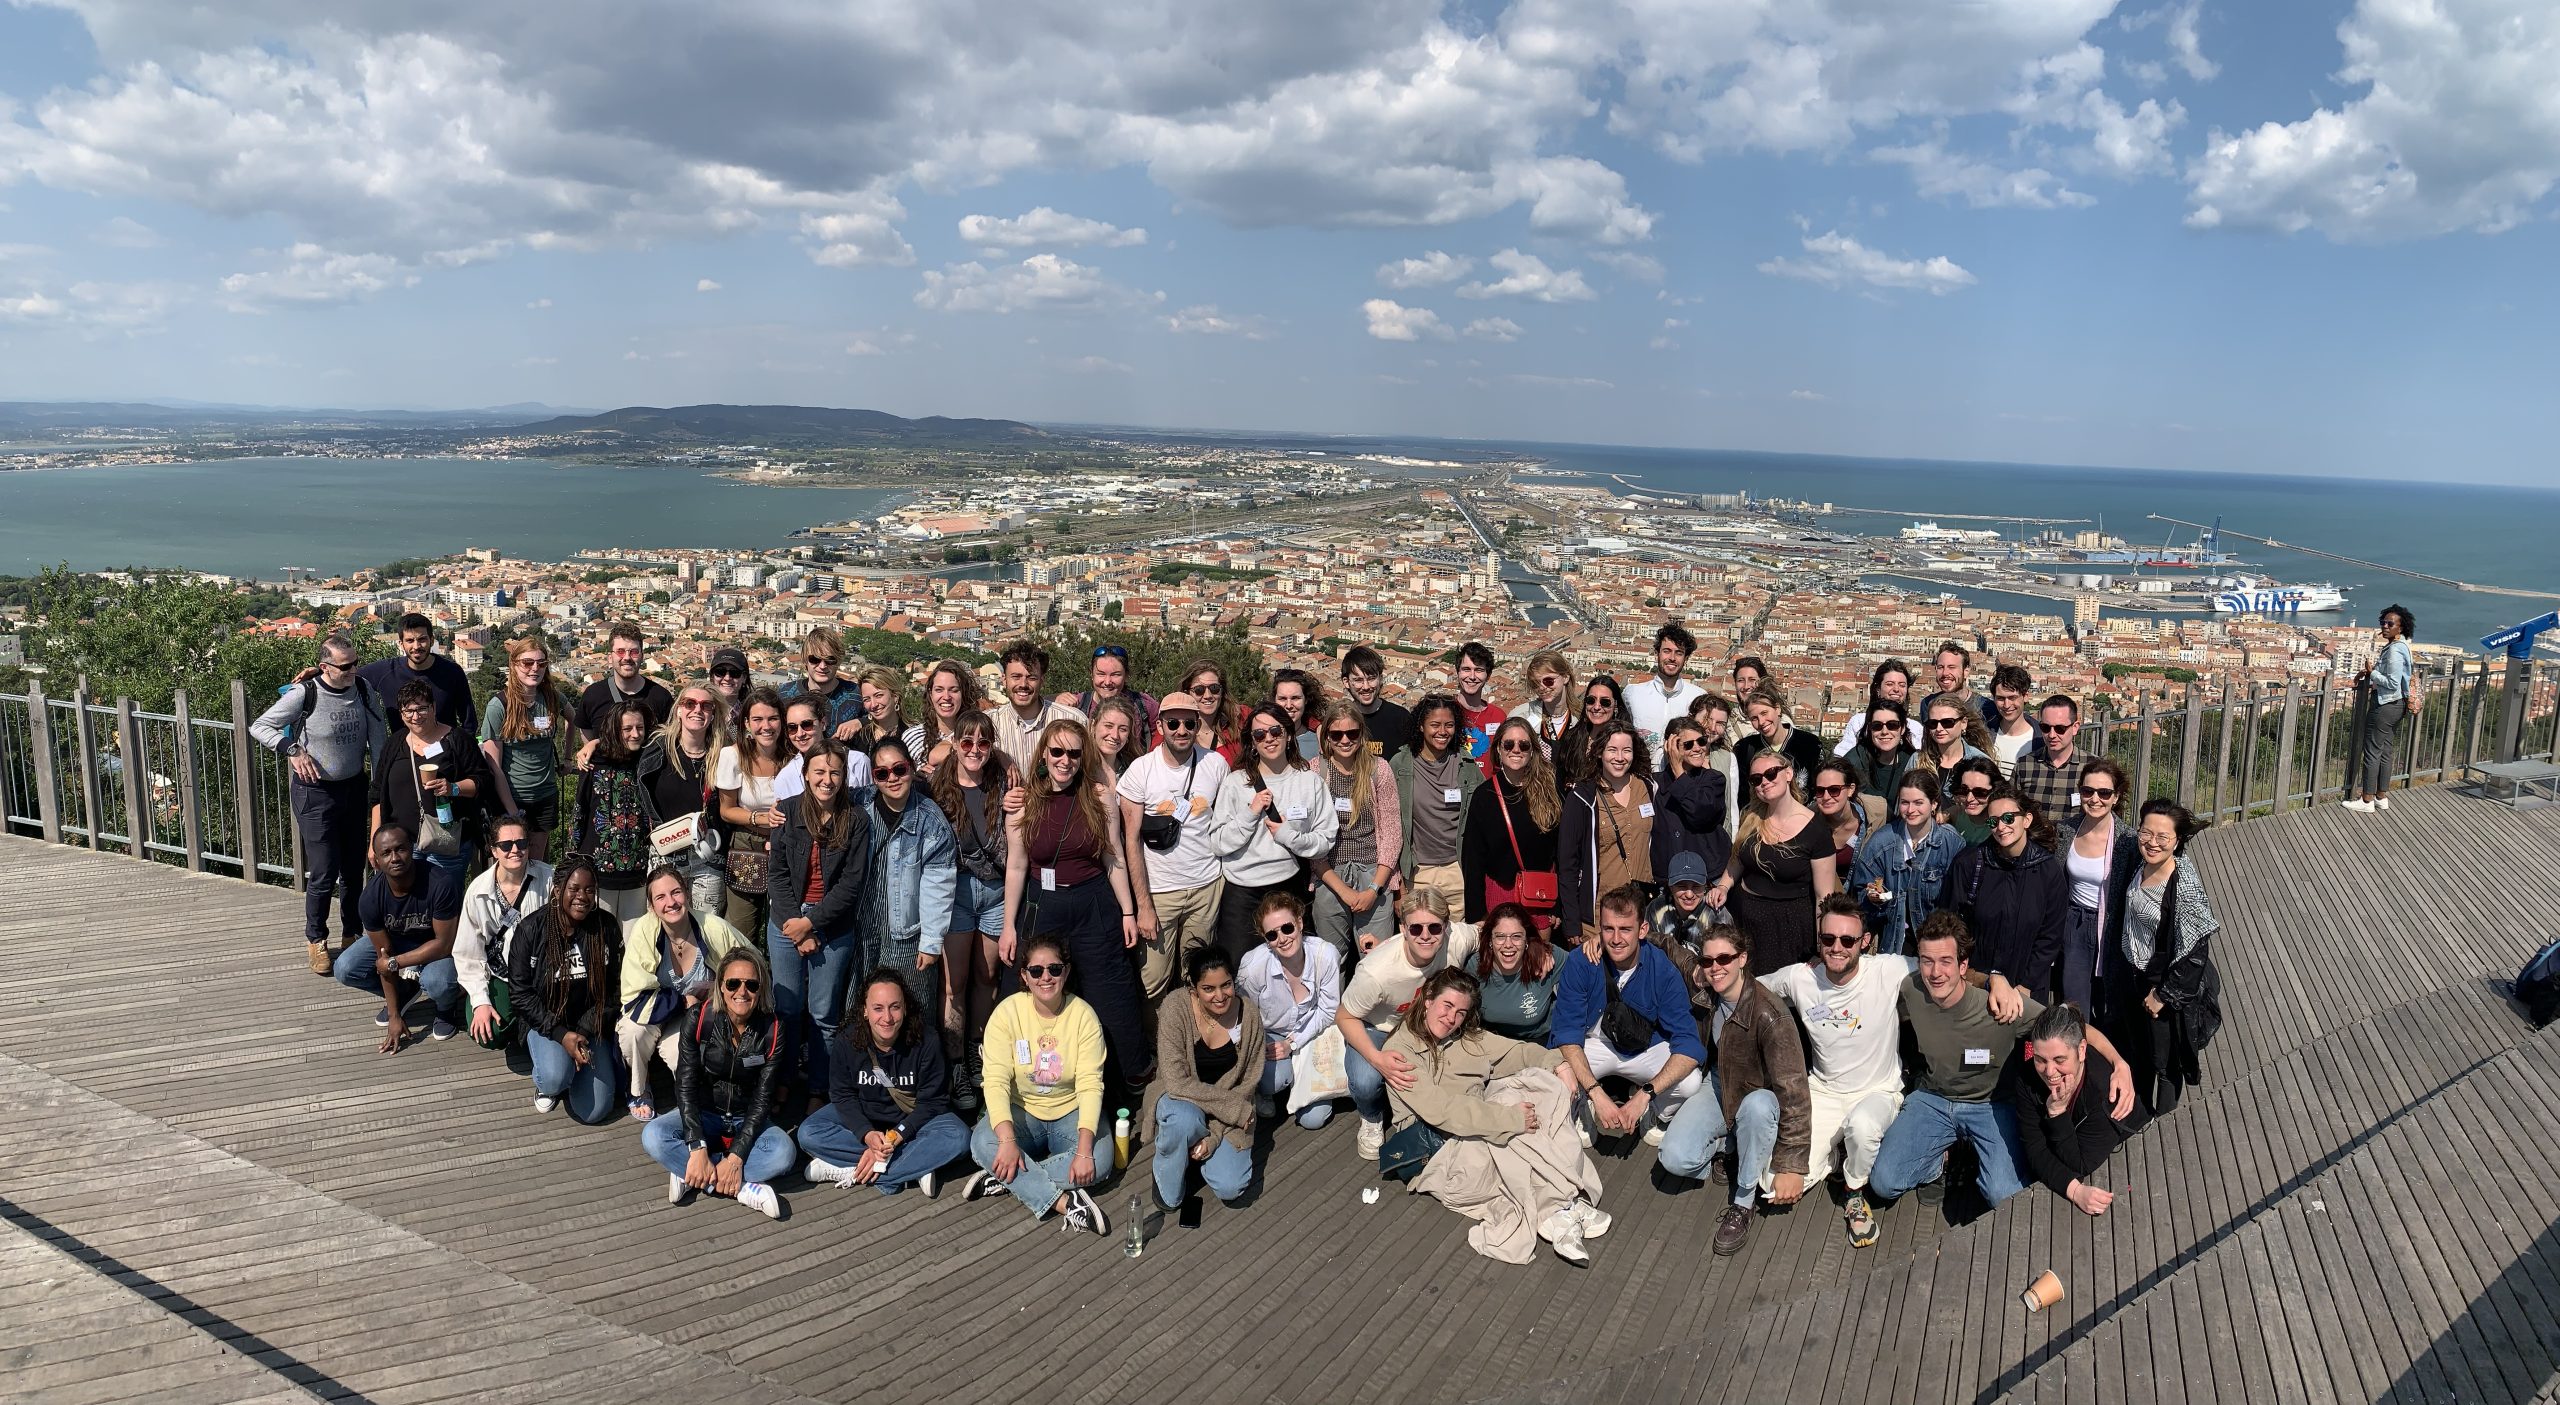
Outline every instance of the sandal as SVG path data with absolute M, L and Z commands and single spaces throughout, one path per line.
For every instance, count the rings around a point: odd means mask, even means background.
M 626 1101 L 626 1112 L 635 1121 L 644 1123 L 655 1117 L 654 1108 L 647 1098 L 631 1098 Z

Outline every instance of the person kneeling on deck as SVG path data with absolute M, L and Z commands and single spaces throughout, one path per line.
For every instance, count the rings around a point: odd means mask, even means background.
M 348 945 L 334 961 L 333 978 L 350 988 L 380 993 L 385 1001 L 374 1022 L 385 1031 L 379 1051 L 397 1053 L 408 1031 L 402 1013 L 411 1000 L 423 996 L 435 1007 L 430 1037 L 439 1041 L 454 1037 L 460 1006 L 456 967 L 451 955 L 462 904 L 462 882 L 454 872 L 415 860 L 410 830 L 393 821 L 376 830 L 372 842 L 374 872 L 357 903 L 364 936 Z
M 1171 1211 L 1187 1198 L 1188 1169 L 1197 1164 L 1208 1188 L 1230 1206 L 1248 1194 L 1253 1178 L 1252 1152 L 1256 1123 L 1255 1096 L 1267 1051 L 1261 1017 L 1253 1002 L 1242 998 L 1231 958 L 1213 947 L 1192 952 L 1185 978 L 1189 994 L 1169 1000 L 1158 1015 L 1157 1060 L 1159 1095 L 1154 1116 L 1156 1130 L 1153 1169 L 1158 1207 Z
M 2115 1061 L 2089 1047 L 2089 1028 L 2078 1010 L 2065 1004 L 2047 1008 L 2028 1030 L 2029 1052 L 2036 1078 L 2016 1080 L 2012 1094 L 2025 1162 L 2034 1177 L 2091 1217 L 2106 1213 L 2115 1193 L 2087 1183 L 2118 1145 L 2148 1124 L 2151 1114 L 2138 1103 L 2120 1115 L 2109 1107 L 2110 1088 L 2118 1072 Z
M 1852 1244 L 1863 1249 L 1877 1242 L 1878 1228 L 1866 1192 L 1878 1150 L 1903 1101 L 1904 1077 L 1900 1049 L 1899 995 L 1914 968 L 1909 957 L 1867 952 L 1870 939 L 1858 897 L 1837 892 L 1823 899 L 1817 912 L 1817 962 L 1791 965 L 1761 977 L 1760 984 L 1794 1009 L 1810 1045 L 1810 1149 L 1804 1176 L 1817 1184 L 1829 1175 L 1837 1153 L 1846 1195 L 1844 1211 Z
M 1442 969 L 1423 981 L 1382 1051 L 1412 1070 L 1406 1085 L 1388 1084 L 1390 1130 L 1379 1157 L 1380 1171 L 1474 1222 L 1467 1240 L 1477 1253 L 1510 1263 L 1527 1263 L 1540 1239 L 1570 1264 L 1589 1265 L 1586 1240 L 1605 1236 L 1613 1220 L 1595 1206 L 1602 1190 L 1598 1168 L 1571 1124 L 1574 1087 L 1564 1079 L 1560 1052 L 1486 1032 L 1480 1024 L 1478 980 L 1461 969 Z
M 681 1018 L 675 1083 L 677 1116 L 652 1118 L 642 1129 L 641 1142 L 648 1155 L 669 1172 L 669 1203 L 678 1205 L 695 1189 L 730 1197 L 770 1218 L 779 1218 L 783 1208 L 769 1181 L 791 1167 L 796 1151 L 789 1133 L 771 1123 L 771 1111 L 788 1069 L 789 1037 L 771 1006 L 769 972 L 761 952 L 743 943 L 719 958 L 715 994 Z
M 889 1195 L 915 1184 L 928 1199 L 939 1195 L 938 1173 L 967 1150 L 969 1129 L 952 1110 L 952 1070 L 940 1035 L 927 1015 L 928 1000 L 907 983 L 908 973 L 885 964 L 870 971 L 859 987 L 854 1018 L 839 1028 L 830 1050 L 829 1102 L 801 1124 L 797 1137 L 808 1160 L 807 1179 L 844 1188 L 868 1184 Z
M 1978 1186 L 1985 1200 L 1996 1206 L 2025 1187 L 2017 1123 L 2011 1104 L 1998 1095 L 2005 1078 L 2016 1077 L 2020 1039 L 2045 1008 L 2033 998 L 2017 997 L 2018 1009 L 2006 1020 L 1993 1007 L 1990 993 L 1969 983 L 1972 936 L 1960 915 L 1941 911 L 1923 923 L 1915 948 L 1919 973 L 1900 992 L 1900 1011 L 1922 1060 L 1916 1084 L 1879 1147 L 1870 1187 L 1875 1198 L 1891 1202 L 1916 1186 L 1942 1178 L 1947 1150 L 1960 1138 L 1970 1143 L 1978 1160 Z M 2113 1051 L 2093 1029 L 2087 1038 L 2117 1065 L 2111 1079 L 2110 1104 L 2119 1113 L 2135 1105 L 2132 1083 Z
M 1565 957 L 1547 1042 L 1561 1053 L 1569 1080 L 1585 1093 L 1598 1131 L 1621 1135 L 1642 1132 L 1648 1144 L 1662 1145 L 1664 1126 L 1701 1087 L 1706 1053 L 1680 972 L 1660 948 L 1645 942 L 1641 899 L 1633 888 L 1621 886 L 1602 895 L 1597 902 L 1598 952 L 1580 947 Z M 1634 1087 L 1623 1100 L 1612 1097 L 1602 1082 L 1613 1077 Z
M 549 1113 L 565 1098 L 573 1118 L 586 1125 L 598 1125 L 610 1116 L 615 1100 L 617 1054 L 607 1034 L 615 1015 L 622 942 L 620 923 L 600 905 L 598 872 L 593 860 L 573 852 L 555 871 L 550 904 L 521 923 L 508 953 L 510 991 L 515 1014 L 522 1020 L 532 1061 L 536 1112 Z
M 1045 931 L 1022 940 L 1018 970 L 1022 988 L 999 1004 L 989 1020 L 982 1049 L 985 1117 L 972 1135 L 970 1151 L 982 1168 L 963 1185 L 964 1201 L 1008 1190 L 1040 1219 L 1062 1214 L 1068 1230 L 1109 1234 L 1109 1220 L 1088 1190 L 1112 1172 L 1114 1143 L 1104 1127 L 1105 1041 L 1094 1008 L 1067 992 L 1070 971 L 1064 934 Z
M 655 1110 L 649 1100 L 650 1059 L 653 1054 L 673 1072 L 677 1062 L 681 1026 L 712 991 L 711 972 L 723 956 L 748 942 L 746 936 L 712 912 L 694 917 L 688 877 L 676 867 L 662 863 L 652 871 L 643 887 L 650 910 L 625 928 L 619 976 L 620 1013 L 616 1025 L 617 1043 L 628 1077 L 626 1109 L 635 1120 L 649 1121 Z
M 1801 1044 L 1794 1024 L 1776 998 L 1750 977 L 1747 937 L 1737 926 L 1711 928 L 1699 945 L 1695 968 L 1713 1008 L 1706 1021 L 1715 1067 L 1704 1094 L 1689 1101 L 1671 1121 L 1659 1145 L 1658 1164 L 1665 1175 L 1702 1180 L 1715 1156 L 1730 1149 L 1732 1199 L 1720 1218 L 1711 1246 L 1719 1257 L 1741 1250 L 1763 1192 L 1772 1204 L 1791 1205 L 1802 1196 L 1808 1154 L 1810 1107 Z

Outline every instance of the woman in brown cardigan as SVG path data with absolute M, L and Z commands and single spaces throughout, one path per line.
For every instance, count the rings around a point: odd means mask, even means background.
M 1196 1164 L 1207 1186 L 1223 1202 L 1233 1206 L 1245 1197 L 1253 1182 L 1254 1095 L 1262 1076 L 1266 1047 L 1261 1018 L 1254 1002 L 1241 998 L 1231 958 L 1213 946 L 1191 954 L 1187 971 L 1188 996 L 1167 1000 L 1158 1017 L 1156 1064 L 1160 1091 L 1155 1111 L 1154 1174 L 1158 1208 L 1170 1210 L 1186 1199 L 1188 1171 Z

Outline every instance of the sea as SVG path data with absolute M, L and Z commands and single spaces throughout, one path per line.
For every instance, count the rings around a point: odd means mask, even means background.
M 601 546 L 773 547 L 801 526 L 879 513 L 898 491 L 736 483 L 696 469 L 468 459 L 343 460 L 280 458 L 77 470 L 0 472 L 0 574 L 26 574 L 62 560 L 84 569 L 169 564 L 274 581 L 288 564 L 329 573 L 475 545 L 542 560 Z M 1536 461 L 1541 475 L 1671 494 L 1741 493 L 1874 510 L 1815 519 L 1830 530 L 1887 536 L 1918 520 L 1977 527 L 1954 514 L 2070 520 L 2059 531 L 2100 528 L 2136 547 L 2190 544 L 2195 530 L 2147 520 L 2151 514 L 2210 524 L 2450 580 L 2560 593 L 2560 490 L 2397 480 L 1905 460 L 1504 441 L 1233 434 L 1226 441 L 1461 462 Z M 2225 537 L 2242 570 L 2281 583 L 2333 583 L 2349 596 L 2348 613 L 2302 617 L 2307 623 L 2368 623 L 2383 604 L 2402 603 L 2418 617 L 2420 641 L 2474 645 L 2481 635 L 2560 606 L 2560 600 L 2492 595 Z M 1961 594 L 1991 608 L 2062 614 L 2060 603 L 1998 590 L 1996 579 Z

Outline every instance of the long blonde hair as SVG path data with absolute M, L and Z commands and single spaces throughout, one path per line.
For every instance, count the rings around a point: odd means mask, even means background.
M 1525 719 L 1514 717 L 1505 720 L 1496 731 L 1492 744 L 1495 751 L 1495 781 L 1498 786 L 1507 777 L 1499 755 L 1502 737 L 1516 728 L 1527 736 L 1527 767 L 1521 787 L 1531 821 L 1539 830 L 1550 829 L 1558 824 L 1562 811 L 1554 773 L 1542 747 L 1537 728 Z
M 1062 738 L 1072 737 L 1083 749 L 1072 790 L 1076 815 L 1083 819 L 1098 849 L 1103 851 L 1106 867 L 1111 866 L 1112 847 L 1105 810 L 1094 777 L 1099 756 L 1097 743 L 1083 722 L 1060 717 L 1046 725 L 1026 764 L 1024 805 L 1018 819 L 1025 843 L 1041 830 L 1048 807 L 1061 797 L 1051 786 L 1047 770 L 1047 749 Z
M 1369 814 L 1375 799 L 1374 775 L 1378 761 L 1367 750 L 1367 729 L 1357 706 L 1345 697 L 1325 705 L 1317 714 L 1320 747 L 1319 751 L 1329 769 L 1337 769 L 1330 752 L 1323 748 L 1330 743 L 1322 734 L 1330 731 L 1336 725 L 1347 722 L 1359 732 L 1362 744 L 1354 754 L 1351 778 L 1350 813 L 1343 827 L 1354 827 Z
M 1758 786 L 1749 773 L 1762 757 L 1772 757 L 1780 764 L 1787 783 L 1787 794 L 1798 806 L 1810 809 L 1799 777 L 1791 760 L 1777 747 L 1767 747 L 1752 756 L 1742 769 L 1742 779 L 1750 794 L 1736 828 L 1735 843 L 1737 849 L 1746 848 L 1757 849 L 1770 812 L 1770 806 L 1759 798 Z
M 681 701 L 684 694 L 698 688 L 712 694 L 705 734 L 706 746 L 703 759 L 706 776 L 723 749 L 731 744 L 728 723 L 728 709 L 715 691 L 706 684 L 685 684 L 676 691 L 677 704 L 670 707 L 668 718 L 658 727 L 657 740 L 667 763 L 681 772 L 687 760 L 680 741 L 683 726 Z
M 541 652 L 548 664 L 550 649 L 540 638 L 524 637 L 507 641 L 504 646 L 506 665 L 503 696 L 504 707 L 498 740 L 519 743 L 538 737 L 532 722 L 533 703 L 538 699 L 553 720 L 552 740 L 557 743 L 565 732 L 566 704 L 555 674 L 547 668 L 538 693 L 528 694 L 515 675 L 515 663 L 526 653 Z

